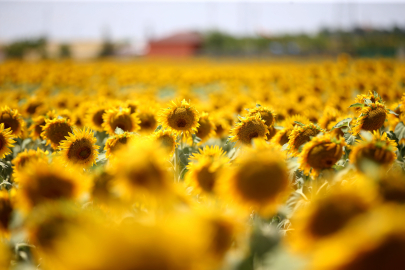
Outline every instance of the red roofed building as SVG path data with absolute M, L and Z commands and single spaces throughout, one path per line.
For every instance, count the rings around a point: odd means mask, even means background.
M 162 39 L 154 40 L 149 41 L 148 48 L 149 46 L 148 56 L 174 57 L 188 57 L 195 56 L 198 52 L 202 45 L 203 40 L 201 35 L 196 32 L 185 32 L 175 34 Z

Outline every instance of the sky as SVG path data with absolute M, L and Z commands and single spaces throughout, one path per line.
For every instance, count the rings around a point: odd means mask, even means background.
M 336 3 L 332 2 L 325 3 L 319 2 L 304 3 L 300 1 L 296 2 L 212 2 L 162 2 L 140 1 L 134 2 L 106 1 L 102 2 L 94 1 L 73 1 L 69 2 L 55 1 L 42 2 L 26 1 L 6 1 L 0 0 L 0 41 L 7 42 L 20 39 L 45 36 L 50 40 L 67 42 L 77 40 L 99 40 L 108 35 L 112 40 L 145 41 L 150 38 L 157 38 L 177 32 L 191 30 L 204 31 L 216 29 L 237 35 L 254 35 L 260 33 L 271 35 L 283 33 L 314 33 L 323 27 L 336 28 L 347 28 L 357 25 L 378 28 L 389 28 L 396 24 L 405 28 L 405 3 L 347 2 Z

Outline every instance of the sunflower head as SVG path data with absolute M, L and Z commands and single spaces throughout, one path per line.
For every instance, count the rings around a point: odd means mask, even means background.
M 236 165 L 222 171 L 221 176 L 221 183 L 218 188 L 223 195 L 247 210 L 255 210 L 264 215 L 267 215 L 273 212 L 277 203 L 289 193 L 289 183 L 287 169 L 285 161 L 285 155 L 278 149 L 269 147 L 257 149 L 249 149 L 236 159 Z
M 17 192 L 17 201 L 20 208 L 24 211 L 28 211 L 40 204 L 60 200 L 71 200 L 78 199 L 88 188 L 89 182 L 84 174 L 81 174 L 79 170 L 73 171 L 56 161 L 49 163 L 42 160 L 36 160 L 38 161 L 31 162 L 24 167 L 19 175 L 19 188 Z
M 87 128 L 82 129 L 73 129 L 73 134 L 69 132 L 69 136 L 64 140 L 61 141 L 60 146 L 61 150 L 60 154 L 63 161 L 67 164 L 78 166 L 85 168 L 89 167 L 95 164 L 98 153 L 99 146 L 96 145 L 97 140 L 94 136 L 94 134 L 91 130 Z
M 401 204 L 405 204 L 405 177 L 404 173 L 400 172 L 391 172 L 387 173 L 383 173 L 381 177 L 380 176 L 377 183 L 380 195 L 385 202 L 392 202 Z
M 25 149 L 24 152 L 20 152 L 12 161 L 13 167 L 13 177 L 15 182 L 19 182 L 19 176 L 24 167 L 28 164 L 35 161 L 40 160 L 47 162 L 48 160 L 48 151 L 44 152 L 43 150 L 39 149 L 36 150 L 30 149 L 29 150 Z
M 374 197 L 366 192 L 359 192 L 357 186 L 349 186 L 345 187 L 335 186 L 330 192 L 318 194 L 309 205 L 303 206 L 295 213 L 292 219 L 294 226 L 292 233 L 289 240 L 293 248 L 305 253 L 314 248 L 323 241 L 333 236 L 343 229 L 350 221 L 371 209 Z
M 387 116 L 387 109 L 384 104 L 378 103 L 370 103 L 372 104 L 365 105 L 360 112 L 360 116 L 356 120 L 355 124 L 353 128 L 353 133 L 358 135 L 362 129 L 368 131 L 374 131 L 379 129 L 383 126 Z
M 68 137 L 73 128 L 70 122 L 66 119 L 61 118 L 57 118 L 57 119 L 50 120 L 46 120 L 46 123 L 44 127 L 43 126 L 43 131 L 41 135 L 46 141 L 47 139 L 47 145 L 50 144 L 53 149 L 57 149 L 60 147 L 60 143 L 64 140 L 65 140 L 65 137 Z
M 329 169 L 342 157 L 343 153 L 343 147 L 346 144 L 343 136 L 338 139 L 333 137 L 329 134 L 324 134 L 324 135 L 315 137 L 308 143 L 303 147 L 302 151 L 299 156 L 300 169 L 304 171 L 304 173 L 309 174 L 311 171 L 311 176 L 317 177 L 320 171 L 325 169 Z
M 375 92 L 372 92 L 370 89 L 368 94 L 365 94 L 357 95 L 355 99 L 355 103 L 365 104 L 367 99 L 373 103 L 379 103 L 384 104 L 384 103 L 383 99 Z M 360 111 L 361 110 L 360 108 L 356 108 L 356 111 Z
M 370 161 L 377 165 L 385 167 L 392 165 L 396 158 L 397 145 L 395 141 L 388 138 L 386 132 L 381 135 L 379 131 L 374 131 L 372 140 L 370 141 L 365 140 L 361 142 L 354 146 L 350 154 L 349 159 L 351 163 L 355 164 L 360 171 L 364 171 L 367 165 L 366 161 Z
M 11 135 L 15 137 L 20 137 L 23 133 L 23 131 L 25 123 L 22 118 L 21 114 L 19 114 L 17 110 L 9 108 L 10 107 L 6 106 L 0 109 L 0 123 L 4 123 L 4 128 L 6 129 L 10 128 L 11 132 Z
M 219 178 L 220 172 L 228 163 L 229 159 L 221 156 L 216 158 L 212 158 L 208 156 L 203 156 L 195 162 L 190 162 L 187 166 L 188 171 L 186 175 L 185 182 L 187 185 L 193 188 L 193 192 L 197 194 L 210 194 L 214 192 L 216 184 Z
M 128 199 L 139 198 L 144 196 L 151 197 L 168 194 L 171 189 L 172 180 L 171 175 L 168 170 L 168 163 L 165 158 L 161 158 L 167 156 L 165 152 L 157 145 L 152 141 L 139 139 L 131 141 L 124 149 L 118 150 L 108 172 L 115 176 L 115 183 L 117 191 Z
M 110 135 L 114 135 L 117 127 L 127 132 L 134 132 L 138 131 L 140 127 L 139 125 L 140 121 L 136 114 L 131 114 L 129 108 L 115 108 L 111 109 L 108 109 L 103 116 L 103 121 L 104 121 L 102 125 L 105 131 Z
M 103 116 L 106 112 L 108 107 L 107 105 L 97 105 L 95 106 L 89 106 L 88 112 L 85 117 L 84 120 L 87 126 L 91 127 L 94 130 L 98 131 L 102 131 L 104 130 L 102 125 L 104 124 Z
M 204 112 L 202 112 L 199 119 L 198 124 L 199 125 L 196 133 L 197 137 L 201 138 L 202 141 L 201 142 L 205 141 L 210 138 L 214 136 L 215 136 L 215 125 L 212 120 L 208 113 Z
M 177 135 L 183 134 L 187 136 L 196 133 L 199 126 L 198 122 L 199 120 L 199 115 L 198 111 L 185 100 L 180 101 L 182 102 L 176 102 L 172 101 L 168 108 L 162 110 L 158 116 L 158 120 L 164 129 L 167 129 Z
M 273 126 L 275 122 L 276 116 L 275 112 L 269 108 L 267 107 L 263 107 L 259 105 L 252 109 L 249 109 L 247 116 L 253 116 L 259 113 L 260 117 L 260 118 L 264 120 L 266 125 L 269 127 Z
M 313 137 L 324 131 L 312 123 L 307 125 L 301 126 L 299 125 L 294 128 L 290 134 L 288 144 L 289 152 L 294 156 L 298 155 L 298 154 L 300 147 L 312 139 L 310 138 Z
M 227 158 L 223 149 L 217 145 L 213 146 L 206 146 L 203 148 L 199 148 L 199 152 L 197 152 L 193 153 L 190 157 L 190 161 L 197 161 L 200 159 L 207 157 L 211 159 L 214 159 Z
M 324 109 L 323 114 L 319 121 L 319 126 L 324 129 L 330 130 L 334 125 L 334 124 L 339 117 L 340 117 L 339 112 L 336 108 L 329 106 Z
M 139 127 L 140 125 L 140 132 L 143 133 L 149 134 L 153 132 L 157 127 L 158 124 L 156 115 L 152 110 L 142 109 L 137 113 L 138 119 L 139 117 L 140 122 Z
M 8 191 L 3 189 L 4 190 L 0 190 L 0 236 L 8 236 L 9 234 L 9 225 L 12 218 L 13 210 L 14 208 L 11 196 Z
M 295 115 L 285 119 L 281 124 L 281 126 L 285 128 L 277 131 L 273 130 L 272 129 L 269 133 L 270 135 L 275 132 L 275 135 L 273 135 L 270 141 L 274 144 L 283 146 L 284 144 L 288 143 L 289 139 L 289 137 L 294 127 L 299 125 L 298 123 L 306 124 L 310 124 L 310 120 L 307 117 L 299 115 Z
M 240 117 L 238 123 L 231 129 L 230 134 L 231 132 L 230 140 L 235 142 L 239 142 L 245 145 L 251 145 L 252 138 L 266 138 L 266 135 L 269 133 L 267 125 L 266 126 L 265 121 L 260 118 L 260 114 L 256 114 L 256 115 L 248 117 Z
M 10 128 L 4 129 L 4 125 L 2 122 L 0 125 L 0 158 L 2 159 L 6 157 L 7 155 L 11 153 L 11 152 L 10 148 L 14 146 L 13 144 L 14 142 L 12 132 Z
M 115 152 L 119 149 L 124 145 L 128 144 L 135 136 L 134 134 L 128 132 L 124 132 L 121 134 L 117 134 L 108 138 L 105 145 L 106 155 L 107 159 L 113 156 Z
M 151 139 L 158 143 L 161 147 L 161 148 L 165 149 L 171 154 L 173 154 L 175 150 L 175 149 L 178 145 L 178 143 L 176 141 L 176 137 L 172 132 L 168 130 L 164 130 L 160 129 L 160 130 L 155 132 L 151 135 Z

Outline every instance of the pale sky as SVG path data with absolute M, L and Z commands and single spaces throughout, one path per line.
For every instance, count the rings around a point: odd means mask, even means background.
M 106 30 L 114 40 L 144 41 L 148 37 L 160 37 L 177 31 L 217 29 L 238 35 L 253 35 L 259 32 L 263 32 L 268 34 L 305 32 L 314 33 L 323 26 L 334 28 L 345 28 L 355 25 L 360 25 L 378 28 L 386 28 L 391 27 L 395 24 L 405 28 L 405 3 L 363 3 L 344 3 L 308 3 L 296 2 L 292 3 L 260 2 L 251 3 L 243 2 L 171 2 L 102 2 L 94 1 L 82 2 L 78 1 L 72 2 L 51 1 L 45 2 L 32 2 L 0 1 L 0 41 L 9 41 L 24 38 L 37 37 L 45 35 L 51 40 L 61 41 L 82 40 L 93 40 L 102 38 Z

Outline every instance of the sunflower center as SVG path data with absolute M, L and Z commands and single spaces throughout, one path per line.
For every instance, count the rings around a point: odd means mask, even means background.
M 215 181 L 215 173 L 210 172 L 208 167 L 203 167 L 197 174 L 197 180 L 200 187 L 206 192 L 212 192 L 214 187 Z
M 43 122 L 39 123 L 40 124 L 35 125 L 35 132 L 39 137 L 40 135 L 43 131 L 42 125 L 43 126 L 46 124 L 44 120 Z
M 12 128 L 11 129 L 13 133 L 13 134 L 18 130 L 19 126 L 19 122 L 9 114 L 4 114 L 1 116 L 0 123 L 4 123 L 4 129 Z
M 368 115 L 365 119 L 362 126 L 362 129 L 369 131 L 377 130 L 378 129 L 383 126 L 384 123 L 386 118 L 386 113 L 384 109 L 380 107 L 378 107 L 371 110 Z
M 298 150 L 300 146 L 304 144 L 310 140 L 310 137 L 316 136 L 319 132 L 319 130 L 309 128 L 305 130 L 296 137 L 294 143 L 294 147 L 297 151 Z
M 57 123 L 50 126 L 48 132 L 47 131 L 47 136 L 51 141 L 53 143 L 57 145 L 63 140 L 65 140 L 65 137 L 70 135 L 68 133 L 72 131 L 71 127 L 66 123 Z
M 27 107 L 26 112 L 31 115 L 35 114 L 36 111 L 39 106 L 41 106 L 41 103 L 33 103 L 31 104 Z
M 0 217 L 0 225 L 1 229 L 7 229 L 10 221 L 11 219 L 11 215 L 13 210 L 9 200 L 3 199 L 1 199 L 0 202 L 0 210 L 1 208 Z
M 237 188 L 239 192 L 245 199 L 259 203 L 269 201 L 275 198 L 283 188 L 287 185 L 288 181 L 287 176 L 285 172 L 279 165 L 275 163 L 271 164 L 252 164 L 248 163 L 238 169 L 239 173 L 236 177 L 236 182 Z
M 177 127 L 182 128 L 186 126 L 187 125 L 187 121 L 184 119 L 181 119 L 177 120 Z
M 241 127 L 238 133 L 239 138 L 242 143 L 247 144 L 251 144 L 251 140 L 254 138 L 259 137 L 264 137 L 266 130 L 266 126 L 260 122 L 255 120 L 249 122 L 247 122 Z
M 252 138 L 257 138 L 259 136 L 258 132 L 254 131 L 256 132 L 254 132 L 250 134 L 249 135 L 250 140 L 254 139 Z
M 97 127 L 101 127 L 101 126 L 103 123 L 104 122 L 102 117 L 105 112 L 105 110 L 100 110 L 98 111 L 94 114 L 92 118 L 93 122 Z
M 73 196 L 75 188 L 72 182 L 57 175 L 53 174 L 47 175 L 38 175 L 36 181 L 39 184 L 28 187 L 26 191 L 29 198 L 31 202 L 35 205 L 46 200 L 53 200 L 66 198 L 70 198 Z
M 91 154 L 91 149 L 87 147 L 82 148 L 79 152 L 79 156 L 83 159 L 87 159 Z
M 173 139 L 169 136 L 167 135 L 163 135 L 165 136 L 161 136 L 160 139 L 161 144 L 163 147 L 172 149 L 174 144 L 174 143 Z
M 310 234 L 316 237 L 322 237 L 330 235 L 336 232 L 345 226 L 351 219 L 360 214 L 366 211 L 366 207 L 357 197 L 349 196 L 344 196 L 343 199 L 340 195 L 339 198 L 332 198 L 328 201 L 325 201 L 319 204 L 317 209 L 312 219 L 310 219 L 308 226 Z M 345 203 L 341 204 L 343 200 Z
M 209 122 L 204 119 L 201 121 L 199 121 L 200 126 L 198 127 L 197 134 L 196 134 L 199 138 L 203 139 L 207 137 L 211 131 L 211 126 Z
M 339 145 L 335 145 L 332 147 L 330 147 L 330 143 L 325 143 L 316 146 L 311 149 L 308 154 L 307 161 L 310 166 L 315 169 L 324 169 L 332 167 L 335 163 L 339 160 L 343 153 L 342 147 Z

